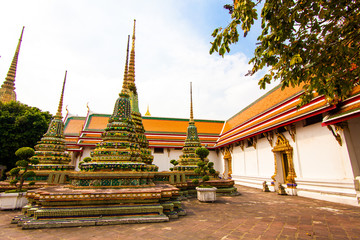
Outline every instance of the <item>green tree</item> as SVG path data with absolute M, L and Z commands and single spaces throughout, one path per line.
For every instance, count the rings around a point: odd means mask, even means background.
M 331 103 L 335 103 L 348 97 L 354 86 L 359 84 L 360 66 L 359 50 L 360 46 L 360 4 L 358 0 L 320 0 L 316 1 L 304 0 L 259 0 L 255 1 L 249 0 L 235 0 L 233 5 L 225 5 L 231 15 L 232 20 L 227 27 L 215 29 L 212 35 L 214 39 L 209 53 L 217 52 L 223 57 L 230 49 L 230 45 L 239 41 L 239 28 L 243 30 L 245 38 L 258 16 L 257 9 L 261 8 L 261 22 L 262 32 L 258 38 L 259 43 L 255 50 L 254 56 L 250 61 L 253 67 L 249 74 L 254 74 L 265 67 L 270 67 L 270 71 L 259 80 L 260 88 L 264 89 L 271 81 L 279 79 L 283 88 L 290 86 L 303 85 L 304 93 L 301 105 L 308 103 L 314 96 L 314 91 L 321 95 L 325 95 L 326 99 Z
M 14 177 L 14 179 L 9 183 L 14 184 L 16 184 L 18 180 L 17 179 L 20 181 L 17 190 L 20 192 L 22 189 L 23 184 L 25 179 L 29 177 L 34 177 L 36 173 L 32 171 L 28 171 L 29 164 L 37 165 L 40 162 L 36 159 L 31 159 L 32 156 L 34 156 L 35 152 L 33 148 L 27 147 L 23 147 L 18 149 L 15 153 L 15 154 L 20 160 L 16 162 L 16 167 L 10 170 L 9 172 L 10 176 Z
M 0 101 L 0 164 L 5 166 L 9 169 L 13 168 L 17 160 L 19 160 L 15 155 L 15 151 L 21 147 L 30 146 L 35 146 L 36 144 L 41 138 L 47 129 L 52 116 L 49 112 L 43 112 L 37 108 L 28 106 L 19 102 L 1 103 Z

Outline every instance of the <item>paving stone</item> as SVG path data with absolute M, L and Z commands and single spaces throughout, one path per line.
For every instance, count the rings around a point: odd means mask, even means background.
M 233 197 L 219 196 L 215 203 L 200 204 L 196 199 L 183 200 L 183 205 L 187 212 L 187 216 L 164 223 L 134 224 L 81 227 L 49 229 L 23 230 L 14 224 L 10 224 L 12 218 L 20 213 L 20 211 L 0 211 L 0 240 L 12 239 L 21 240 L 25 239 L 34 240 L 44 239 L 60 240 L 83 239 L 87 240 L 100 239 L 106 240 L 125 239 L 125 240 L 140 239 L 144 240 L 149 239 L 163 240 L 208 239 L 224 240 L 243 239 L 259 239 L 263 240 L 270 239 L 307 239 L 360 239 L 360 207 L 356 207 L 294 196 L 280 196 L 274 193 L 265 193 L 259 189 L 237 186 L 241 195 Z

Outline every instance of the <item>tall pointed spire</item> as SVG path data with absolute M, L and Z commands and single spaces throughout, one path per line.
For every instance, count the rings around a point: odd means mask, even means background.
M 192 82 L 190 82 L 190 118 L 189 122 L 192 123 L 194 123 L 193 113 L 193 109 L 192 94 Z
M 128 87 L 128 63 L 129 53 L 129 49 L 130 35 L 128 35 L 127 50 L 126 60 L 124 74 L 123 84 L 122 88 L 122 92 L 127 92 L 129 90 Z
M 65 86 L 67 74 L 67 70 L 65 73 L 65 77 L 64 78 L 62 90 L 60 98 L 57 112 L 55 116 L 56 117 L 60 119 L 62 119 L 62 115 L 63 99 Z
M 23 34 L 24 30 L 24 26 L 21 33 L 21 34 L 15 53 L 10 67 L 4 82 L 1 87 L 0 90 L 0 101 L 6 103 L 12 101 L 16 101 L 15 84 L 15 80 L 17 67 L 18 57 L 20 49 Z
M 132 47 L 130 55 L 129 70 L 128 74 L 128 78 L 129 84 L 133 85 L 135 82 L 135 32 L 136 20 L 134 19 L 133 33 L 132 38 Z M 132 87 L 131 85 L 131 87 L 130 90 Z

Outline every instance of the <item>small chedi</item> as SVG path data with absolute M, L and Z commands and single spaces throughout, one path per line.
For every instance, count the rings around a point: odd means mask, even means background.
M 174 166 L 174 170 L 177 171 L 184 171 L 193 172 L 194 169 L 197 168 L 197 162 L 201 159 L 197 156 L 196 151 L 196 149 L 202 146 L 201 145 L 198 135 L 197 129 L 195 125 L 193 114 L 192 91 L 192 83 L 190 83 L 190 114 L 189 125 L 187 129 L 187 133 L 184 146 L 182 150 L 183 154 L 179 156 L 178 165 Z
M 223 180 L 219 178 L 213 169 L 214 172 L 211 173 L 212 177 L 207 182 L 197 181 L 203 177 L 197 172 L 199 164 L 209 164 L 213 167 L 213 163 L 209 162 L 209 159 L 205 159 L 202 161 L 200 157 L 196 153 L 197 149 L 202 147 L 201 143 L 199 139 L 198 134 L 193 115 L 192 88 L 192 83 L 190 83 L 190 114 L 189 125 L 187 129 L 187 133 L 183 149 L 182 150 L 183 154 L 180 156 L 178 161 L 172 159 L 171 163 L 175 166 L 171 169 L 175 172 L 183 174 L 187 182 L 186 184 L 178 185 L 181 190 L 181 194 L 185 196 L 192 195 L 196 193 L 195 187 L 199 184 L 209 185 L 217 188 L 217 193 L 221 194 L 230 195 L 234 195 L 238 194 L 237 190 L 234 186 L 234 180 Z
M 91 161 L 81 163 L 79 172 L 72 172 L 68 174 L 69 185 L 50 186 L 36 190 L 28 191 L 27 196 L 29 204 L 22 209 L 23 215 L 14 218 L 13 222 L 25 229 L 79 226 L 90 226 L 129 223 L 154 222 L 162 222 L 185 214 L 178 199 L 180 189 L 168 184 L 154 184 L 154 177 L 158 168 L 152 162 L 152 157 L 148 149 L 141 138 L 141 131 L 137 132 L 137 123 L 139 129 L 143 128 L 142 124 L 133 120 L 130 99 L 132 90 L 128 83 L 128 74 L 125 66 L 124 82 L 122 90 L 115 104 L 114 111 L 102 136 L 102 140 L 93 152 Z M 133 36 L 133 49 L 135 38 Z
M 63 100 L 66 81 L 67 72 L 66 70 L 59 103 L 57 112 L 55 116 L 50 123 L 47 131 L 35 147 L 35 154 L 32 158 L 32 160 L 38 160 L 39 164 L 30 166 L 32 167 L 29 168 L 35 170 L 36 176 L 36 180 L 44 180 L 48 179 L 48 176 L 51 175 L 52 171 L 69 171 L 74 170 L 74 166 L 70 165 L 71 159 L 70 155 L 66 150 L 65 142 L 64 137 L 64 124 L 62 120 L 62 114 Z M 64 179 L 61 181 L 64 182 Z

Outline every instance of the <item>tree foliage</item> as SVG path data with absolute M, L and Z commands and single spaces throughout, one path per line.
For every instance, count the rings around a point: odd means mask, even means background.
M 42 112 L 40 109 L 16 102 L 12 102 L 4 104 L 0 102 L 0 164 L 7 166 L 8 170 L 15 166 L 16 160 L 20 160 L 15 155 L 15 151 L 21 147 L 30 146 L 35 146 L 36 144 L 41 138 L 47 129 L 52 116 L 49 112 Z
M 253 74 L 266 67 L 270 67 L 270 71 L 259 80 L 260 88 L 264 89 L 271 81 L 279 79 L 283 88 L 290 86 L 303 85 L 304 92 L 301 105 L 308 103 L 314 96 L 314 91 L 321 95 L 325 95 L 326 99 L 331 103 L 335 103 L 348 97 L 354 86 L 359 84 L 360 64 L 359 50 L 360 46 L 360 2 L 356 0 L 321 0 L 317 1 L 303 0 L 235 0 L 233 5 L 225 5 L 231 15 L 232 20 L 227 27 L 215 29 L 212 35 L 214 39 L 209 53 L 217 52 L 223 57 L 230 49 L 230 45 L 239 41 L 239 28 L 243 30 L 245 38 L 258 16 L 257 8 L 261 7 L 261 22 L 262 32 L 258 39 L 259 43 L 255 50 L 254 56 L 250 61 L 253 67 L 249 74 Z

